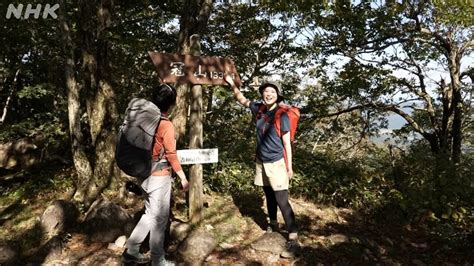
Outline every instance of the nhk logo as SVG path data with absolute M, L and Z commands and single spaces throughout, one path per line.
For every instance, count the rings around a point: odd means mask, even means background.
M 10 19 L 12 16 L 17 19 L 27 19 L 32 16 L 37 20 L 42 12 L 42 19 L 47 19 L 49 16 L 56 20 L 57 16 L 56 11 L 59 7 L 59 3 L 52 6 L 49 4 L 45 4 L 44 7 L 40 4 L 37 4 L 35 8 L 30 4 L 27 4 L 25 10 L 23 4 L 19 4 L 16 6 L 13 4 L 9 4 L 6 14 L 6 19 Z

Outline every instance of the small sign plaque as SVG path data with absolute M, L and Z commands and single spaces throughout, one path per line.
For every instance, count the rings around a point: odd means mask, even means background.
M 214 149 L 193 149 L 181 150 L 177 150 L 177 155 L 179 160 L 182 165 L 194 164 L 217 163 L 218 161 L 218 149 L 216 148 Z

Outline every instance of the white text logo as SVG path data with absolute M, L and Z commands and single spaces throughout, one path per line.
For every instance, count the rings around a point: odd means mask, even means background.
M 44 5 L 43 11 L 41 12 L 43 6 L 41 4 L 37 4 L 35 8 L 30 4 L 26 4 L 26 8 L 23 13 L 24 4 L 18 4 L 15 8 L 15 4 L 9 4 L 6 15 L 6 19 L 10 19 L 12 16 L 17 19 L 27 19 L 31 16 L 38 20 L 42 12 L 42 18 L 45 19 L 49 17 L 49 16 L 56 20 L 57 16 L 56 11 L 59 7 L 59 3 L 52 6 L 49 4 Z

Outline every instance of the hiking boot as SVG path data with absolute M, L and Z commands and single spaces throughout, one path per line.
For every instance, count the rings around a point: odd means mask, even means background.
M 300 250 L 301 248 L 299 242 L 296 240 L 289 240 L 286 244 L 285 250 L 280 254 L 281 257 L 286 258 L 293 258 L 299 256 Z
M 176 264 L 172 261 L 166 260 L 164 256 L 163 256 L 157 261 L 152 261 L 152 266 L 175 266 Z
M 279 227 L 277 222 L 271 222 L 267 225 L 266 232 L 266 233 L 279 232 Z
M 126 190 L 129 192 L 133 193 L 137 196 L 141 196 L 143 195 L 143 191 L 140 186 L 135 183 L 131 181 L 127 181 L 125 185 Z
M 126 249 L 122 254 L 122 262 L 127 263 L 145 264 L 150 262 L 150 258 L 141 253 L 137 252 L 136 254 L 129 254 Z

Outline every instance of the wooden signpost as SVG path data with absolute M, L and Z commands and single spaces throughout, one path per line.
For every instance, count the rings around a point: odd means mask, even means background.
M 189 171 L 190 186 L 189 193 L 189 213 L 191 223 L 197 223 L 202 220 L 203 204 L 203 176 L 202 163 L 217 162 L 217 149 L 202 149 L 203 143 L 202 100 L 202 87 L 199 85 L 228 85 L 223 78 L 227 75 L 233 76 L 234 81 L 237 86 L 241 86 L 241 80 L 231 59 L 207 56 L 201 56 L 200 41 L 199 35 L 192 35 L 190 38 L 190 55 L 148 52 L 155 67 L 159 77 L 163 83 L 186 84 L 191 84 L 191 95 L 189 123 L 190 127 L 189 134 L 190 138 L 189 145 L 189 150 L 182 151 L 178 154 L 183 164 L 191 164 Z
M 209 56 L 197 56 L 177 54 L 149 52 L 149 54 L 160 78 L 165 83 L 173 83 L 184 84 L 182 83 L 195 84 L 222 85 L 227 85 L 224 79 L 224 75 L 228 74 L 232 75 L 237 86 L 241 86 L 241 81 L 234 64 L 232 60 L 225 58 Z

